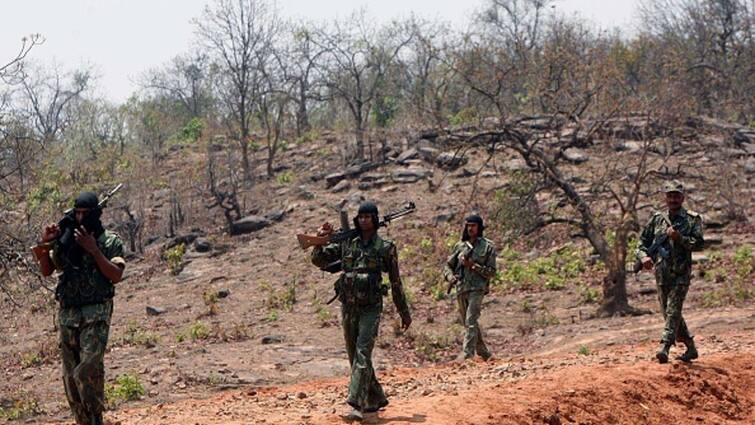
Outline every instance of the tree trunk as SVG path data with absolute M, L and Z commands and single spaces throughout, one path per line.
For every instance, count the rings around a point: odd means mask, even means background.
M 302 135 L 310 130 L 310 127 L 308 117 L 308 112 L 306 102 L 306 91 L 302 83 L 300 90 L 299 98 L 298 103 L 298 109 L 296 119 L 297 137 L 302 137 Z
M 626 284 L 626 261 L 627 251 L 628 229 L 621 227 L 616 231 L 616 238 L 607 256 L 604 260 L 608 270 L 608 275 L 604 278 L 602 286 L 603 292 L 603 301 L 596 314 L 599 317 L 625 316 L 629 315 L 634 316 L 645 314 L 650 314 L 649 310 L 636 308 L 629 305 Z
M 362 161 L 364 160 L 364 126 L 362 114 L 362 106 L 361 102 L 357 102 L 357 107 L 355 119 L 356 123 L 355 133 L 356 137 L 356 150 L 355 155 L 357 160 Z
M 244 177 L 245 184 L 249 185 L 248 184 L 252 182 L 252 178 L 251 167 L 248 154 L 248 144 L 247 137 L 242 137 L 242 140 L 240 141 L 240 145 L 242 152 L 242 165 Z

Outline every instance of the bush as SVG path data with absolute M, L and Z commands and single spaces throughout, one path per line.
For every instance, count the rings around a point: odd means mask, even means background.
M 280 173 L 276 176 L 276 180 L 278 184 L 284 185 L 292 183 L 294 180 L 294 172 L 289 170 L 284 172 Z
M 201 118 L 192 118 L 181 130 L 179 136 L 182 141 L 192 142 L 196 142 L 201 136 L 205 126 Z
M 114 408 L 125 402 L 135 400 L 145 395 L 145 389 L 139 381 L 138 376 L 129 374 L 118 375 L 113 384 L 106 385 L 105 392 L 106 403 L 110 408 Z
M 218 293 L 213 289 L 207 289 L 203 294 L 203 300 L 208 309 L 207 315 L 212 316 L 218 314 Z
M 35 352 L 29 352 L 21 355 L 21 367 L 25 369 L 33 367 L 42 364 L 42 359 L 39 353 Z
M 283 291 L 277 291 L 269 282 L 263 281 L 259 284 L 262 291 L 267 292 L 267 297 L 265 301 L 265 306 L 269 309 L 283 309 L 290 312 L 297 301 L 296 294 L 296 280 L 294 280 L 289 284 L 287 285 Z
M 123 337 L 118 341 L 126 345 L 143 346 L 149 348 L 156 346 L 159 341 L 159 336 L 154 333 L 141 328 L 136 322 L 131 321 L 127 324 L 125 333 Z
M 490 213 L 491 226 L 508 240 L 517 238 L 534 229 L 539 222 L 540 209 L 536 196 L 537 185 L 536 180 L 531 173 L 513 172 L 510 176 L 510 181 L 506 188 L 496 191 Z
M 203 340 L 208 339 L 211 335 L 210 328 L 199 320 L 188 327 L 188 328 L 180 332 L 176 335 L 176 339 L 179 343 L 189 339 L 192 341 Z
M 582 303 L 595 303 L 599 300 L 600 296 L 600 292 L 597 288 L 593 288 L 586 284 L 581 284 L 583 285 L 578 285 L 578 289 L 580 297 Z
M 170 249 L 165 252 L 165 259 L 168 264 L 170 271 L 172 275 L 178 275 L 183 268 L 183 257 L 186 251 L 185 245 L 181 243 Z
M 0 419 L 15 420 L 24 419 L 43 413 L 36 398 L 30 394 L 25 392 L 20 392 L 13 397 L 5 399 L 5 394 L 2 399 L 3 404 L 0 408 Z
M 705 307 L 719 307 L 727 305 L 739 304 L 755 298 L 755 289 L 752 283 L 752 275 L 755 270 L 751 247 L 746 245 L 737 249 L 731 257 L 731 263 L 733 266 L 733 274 L 726 268 L 722 266 L 706 271 L 704 276 L 706 280 L 724 283 L 722 287 L 703 294 L 702 302 Z

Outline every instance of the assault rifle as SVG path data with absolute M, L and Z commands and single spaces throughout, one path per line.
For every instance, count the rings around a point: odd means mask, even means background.
M 297 234 L 297 239 L 301 248 L 306 249 L 313 246 L 323 246 L 332 243 L 339 243 L 353 238 L 359 235 L 359 229 L 343 228 L 331 234 L 322 236 L 314 236 L 303 234 Z M 410 201 L 402 208 L 383 216 L 382 220 L 379 220 L 378 227 L 385 227 L 391 222 L 414 212 L 416 209 L 415 203 Z
M 647 250 L 648 257 L 652 258 L 654 263 L 658 257 L 665 259 L 669 257 L 670 253 L 668 249 L 664 246 L 668 240 L 668 236 L 666 232 L 656 237 L 651 245 Z M 643 268 L 642 259 L 637 258 L 632 268 L 632 272 L 635 274 L 639 273 Z M 672 227 L 673 227 L 678 231 L 674 225 L 664 218 L 664 220 Z
M 470 259 L 474 248 L 469 241 L 465 241 L 466 250 L 462 257 L 457 259 L 457 267 L 456 267 L 459 272 L 457 276 L 461 277 L 461 275 L 464 271 L 463 260 L 467 260 Z M 458 282 L 459 279 L 455 279 L 451 280 L 448 285 L 446 291 L 446 295 L 450 294 L 453 289 Z

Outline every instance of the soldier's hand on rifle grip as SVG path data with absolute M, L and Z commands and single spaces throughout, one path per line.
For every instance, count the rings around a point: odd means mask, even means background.
M 334 230 L 332 225 L 327 222 L 322 225 L 318 231 L 317 235 L 320 236 L 327 236 L 333 233 Z
M 468 257 L 464 257 L 462 261 L 463 267 L 465 267 L 467 269 L 471 270 L 474 264 L 474 262 Z
M 42 243 L 50 242 L 58 238 L 60 234 L 60 230 L 58 224 L 51 224 L 53 225 L 46 226 L 43 232 L 42 237 Z
M 643 257 L 642 261 L 643 269 L 647 270 L 651 270 L 653 267 L 653 261 L 651 257 L 649 257 L 645 256 L 647 257 Z
M 681 233 L 677 231 L 674 227 L 670 226 L 671 227 L 668 227 L 666 232 L 667 236 L 676 242 L 680 241 L 681 239 Z

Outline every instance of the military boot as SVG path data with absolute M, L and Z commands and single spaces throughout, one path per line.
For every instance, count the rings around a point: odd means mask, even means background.
M 677 357 L 677 359 L 686 362 L 690 362 L 693 360 L 698 358 L 698 353 L 692 338 L 690 338 L 686 340 L 685 339 L 684 343 L 686 347 L 686 351 L 681 355 Z
M 102 417 L 102 415 L 94 415 L 90 423 L 92 425 L 105 425 L 105 423 Z
M 348 421 L 356 421 L 361 422 L 364 418 L 363 412 L 360 409 L 354 408 L 348 413 L 343 417 Z
M 670 344 L 666 342 L 662 342 L 660 347 L 657 353 L 656 352 L 656 357 L 659 363 L 664 364 L 668 362 L 669 351 L 670 349 L 671 344 Z

